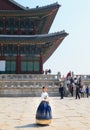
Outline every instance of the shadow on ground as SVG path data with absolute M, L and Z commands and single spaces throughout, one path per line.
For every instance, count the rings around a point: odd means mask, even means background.
M 33 123 L 34 124 L 30 124 L 19 126 L 14 127 L 16 128 L 36 128 L 48 126 L 49 125 L 40 125 Z

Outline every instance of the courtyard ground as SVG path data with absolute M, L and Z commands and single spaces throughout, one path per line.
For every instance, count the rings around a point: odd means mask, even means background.
M 90 130 L 90 97 L 88 98 L 84 97 L 86 98 L 77 99 L 76 101 L 75 97 L 65 97 L 65 98 L 61 100 L 60 97 L 50 97 L 50 103 L 52 110 L 53 119 L 51 124 L 46 126 L 40 126 L 36 124 L 35 119 L 36 111 L 41 99 L 40 97 L 28 97 L 6 98 L 2 98 L 1 96 L 0 101 L 0 130 Z

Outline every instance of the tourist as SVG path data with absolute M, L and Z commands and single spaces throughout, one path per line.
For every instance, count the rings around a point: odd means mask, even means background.
M 64 89 L 63 84 L 60 84 L 59 91 L 61 98 L 62 100 L 64 96 Z
M 75 84 L 76 88 L 76 98 L 77 100 L 77 96 L 80 100 L 80 95 L 79 94 L 80 90 L 78 89 L 80 89 L 78 84 Z
M 48 74 L 48 70 L 46 68 L 45 72 L 46 76 Z
M 69 87 L 72 98 L 73 96 L 73 83 L 71 83 Z
M 80 89 L 81 97 L 84 97 L 84 91 L 85 93 L 83 86 L 81 86 Z
M 51 74 L 51 69 L 50 70 L 49 68 L 48 73 Z
M 86 90 L 87 99 L 89 96 L 89 87 L 87 85 Z
M 36 114 L 36 122 L 37 124 L 46 125 L 51 123 L 52 115 L 51 108 L 49 104 L 49 96 L 47 92 L 47 88 L 44 86 L 42 90 L 41 96 L 42 98 L 42 100 L 38 107 Z
M 66 78 L 68 79 L 66 80 L 71 79 L 71 72 L 70 70 L 67 74 Z

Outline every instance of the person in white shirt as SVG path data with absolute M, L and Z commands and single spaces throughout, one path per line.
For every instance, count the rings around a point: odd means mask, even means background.
M 42 100 L 37 109 L 36 116 L 36 123 L 42 125 L 46 125 L 51 123 L 52 115 L 52 113 L 51 108 L 49 104 L 49 96 L 47 92 L 47 88 L 44 86 L 42 89 L 42 91 L 41 96 Z
M 45 87 L 43 87 L 43 90 L 41 94 L 41 97 L 43 101 L 49 101 L 49 96 L 47 92 L 47 88 Z

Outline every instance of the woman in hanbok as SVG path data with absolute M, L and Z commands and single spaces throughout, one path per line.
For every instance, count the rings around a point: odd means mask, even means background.
M 51 108 L 49 104 L 49 96 L 47 92 L 47 89 L 44 85 L 43 90 L 41 94 L 42 100 L 37 109 L 36 116 L 36 122 L 37 124 L 46 125 L 51 123 L 52 117 L 52 113 Z

